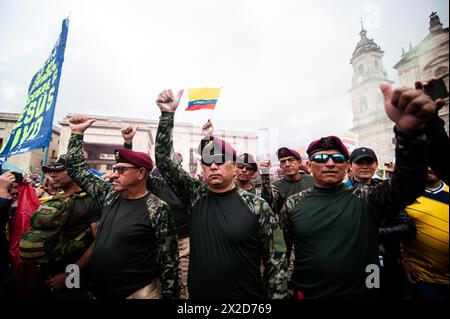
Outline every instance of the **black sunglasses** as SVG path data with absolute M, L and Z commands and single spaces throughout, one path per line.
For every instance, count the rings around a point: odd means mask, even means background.
M 327 162 L 330 157 L 332 159 L 334 163 L 339 164 L 346 162 L 346 159 L 344 155 L 342 154 L 316 154 L 311 157 L 310 160 L 311 161 L 322 164 Z
M 201 163 L 207 166 L 211 166 L 213 162 L 218 165 L 222 165 L 227 162 L 232 162 L 232 160 L 227 159 L 225 155 L 226 154 L 216 154 L 212 155 L 208 155 L 202 156 L 201 161 Z
M 255 171 L 255 169 L 254 165 L 246 163 L 238 163 L 236 164 L 237 168 L 242 169 L 247 168 L 245 169 L 249 170 Z
M 113 171 L 114 174 L 117 170 L 121 176 L 126 170 L 131 169 L 138 169 L 141 167 L 134 167 L 136 166 L 130 167 L 121 166 L 117 167 L 113 167 L 112 171 Z

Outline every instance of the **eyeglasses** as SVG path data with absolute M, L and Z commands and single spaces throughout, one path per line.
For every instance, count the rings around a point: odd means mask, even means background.
M 216 154 L 212 155 L 208 155 L 202 156 L 201 161 L 205 166 L 211 166 L 213 162 L 218 165 L 222 165 L 226 163 L 227 162 L 232 162 L 232 159 L 226 158 L 226 155 L 224 154 Z
M 117 170 L 121 176 L 126 170 L 131 169 L 139 169 L 139 167 L 131 166 L 133 167 L 119 166 L 114 166 L 112 170 L 114 174 Z
M 245 169 L 250 170 L 255 171 L 254 166 L 254 165 L 246 163 L 238 163 L 236 164 L 237 168 L 242 169 L 247 168 Z
M 322 164 L 327 162 L 329 158 L 331 158 L 335 164 L 341 164 L 345 162 L 346 160 L 345 156 L 342 154 L 338 154 L 340 153 L 336 154 L 317 154 L 311 157 L 310 160 L 314 162 Z

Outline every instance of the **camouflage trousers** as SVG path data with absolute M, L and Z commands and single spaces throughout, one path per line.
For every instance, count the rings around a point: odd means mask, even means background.
M 189 299 L 188 287 L 187 286 L 188 272 L 190 249 L 189 237 L 179 239 L 178 243 L 179 249 L 179 272 L 180 294 L 180 299 Z

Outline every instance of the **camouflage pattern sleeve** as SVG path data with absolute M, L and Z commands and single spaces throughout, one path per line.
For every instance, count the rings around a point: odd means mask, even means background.
M 115 194 L 113 186 L 95 175 L 88 171 L 83 154 L 83 135 L 72 133 L 69 142 L 66 161 L 67 163 L 67 171 L 70 177 L 85 191 L 100 204 L 104 206 L 106 201 L 107 201 Z
M 271 184 L 269 174 L 261 174 L 261 182 L 262 180 L 261 189 L 261 196 L 270 206 L 274 213 L 278 214 L 279 212 L 278 205 L 277 205 L 279 197 L 280 197 L 277 187 Z
M 291 230 L 290 222 L 289 220 L 289 216 L 293 210 L 296 206 L 298 201 L 298 197 L 296 193 L 295 195 L 289 196 L 282 208 L 279 214 L 279 223 L 284 235 L 284 238 L 287 249 L 287 259 L 289 262 L 291 255 L 292 251 L 293 241 Z
M 173 299 L 178 298 L 179 291 L 178 272 L 179 255 L 178 246 L 178 239 L 173 214 L 169 209 L 168 205 L 152 194 L 147 202 L 152 226 L 155 230 L 155 235 L 157 240 L 158 250 L 157 261 L 160 271 L 160 279 L 163 299 Z
M 283 233 L 279 226 L 278 219 L 269 206 L 266 201 L 252 194 L 239 189 L 239 193 L 249 207 L 254 212 L 259 224 L 259 236 L 262 249 L 262 259 L 265 267 L 264 278 L 264 286 L 265 298 L 274 299 L 283 299 L 288 298 L 287 273 L 286 246 L 283 237 Z
M 382 216 L 395 214 L 399 211 L 403 210 L 405 206 L 412 204 L 417 197 L 421 196 L 425 188 L 426 177 L 427 173 L 427 160 L 426 139 L 425 135 L 418 136 L 398 131 L 394 129 L 396 140 L 395 156 L 396 160 L 392 178 L 379 183 L 375 186 L 354 192 L 362 192 L 361 196 L 367 196 L 370 206 L 377 212 L 378 217 Z
M 123 148 L 132 150 L 132 143 L 130 143 L 124 142 Z
M 168 112 L 162 112 L 160 119 L 156 137 L 155 157 L 157 166 L 161 174 L 174 192 L 183 204 L 188 207 L 194 202 L 200 189 L 204 188 L 203 183 L 193 178 L 171 159 L 175 157 L 174 156 L 172 133 L 174 122 L 174 113 Z

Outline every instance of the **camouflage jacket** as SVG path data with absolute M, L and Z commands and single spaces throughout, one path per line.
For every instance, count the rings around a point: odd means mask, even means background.
M 179 290 L 178 275 L 178 240 L 173 216 L 166 203 L 150 193 L 147 200 L 148 212 L 152 226 L 155 231 L 155 236 L 157 239 L 158 251 L 157 262 L 159 266 L 161 286 L 162 288 L 163 298 L 176 298 Z M 87 170 L 83 154 L 83 135 L 77 134 L 72 134 L 68 145 L 67 167 L 70 177 L 82 188 L 98 201 L 107 211 L 107 207 L 122 195 L 114 190 L 114 186 L 108 183 Z
M 263 199 L 239 188 L 238 193 L 243 200 L 256 217 L 260 226 L 259 231 L 259 236 L 262 249 L 262 257 L 265 268 L 265 293 L 266 297 L 274 299 L 288 297 L 287 284 L 287 276 L 286 249 L 282 232 L 278 224 L 278 219 L 269 206 Z M 164 178 L 179 198 L 191 211 L 197 201 L 203 197 L 208 196 L 209 192 L 207 185 L 203 182 L 193 178 L 171 160 L 173 152 L 173 147 L 172 134 L 174 119 L 174 113 L 163 112 L 160 118 L 156 139 L 155 157 L 157 166 Z
M 90 230 L 90 223 L 98 221 L 99 211 L 100 207 L 95 201 L 84 192 L 80 192 L 70 195 L 61 194 L 53 196 L 48 200 L 40 205 L 30 218 L 30 229 L 22 235 L 20 243 L 20 254 L 23 263 L 32 263 L 43 264 L 61 261 L 69 262 L 68 258 L 73 259 L 74 255 L 79 255 L 85 251 L 93 242 L 93 238 Z M 85 224 L 73 225 L 67 225 L 71 215 L 81 214 L 88 215 L 88 219 Z
M 280 209 L 278 204 L 281 200 L 279 192 L 276 186 L 271 184 L 269 174 L 261 174 L 261 197 L 268 202 L 273 211 L 277 214 L 279 214 Z

